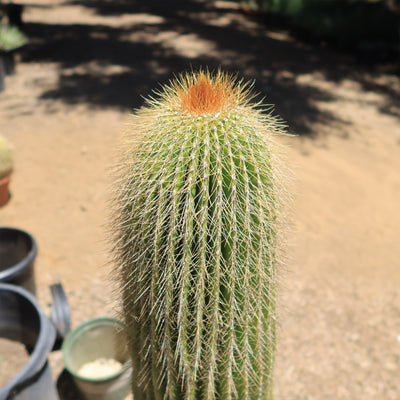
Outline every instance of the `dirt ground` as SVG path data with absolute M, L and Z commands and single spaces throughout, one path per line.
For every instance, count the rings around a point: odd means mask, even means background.
M 51 300 L 48 285 L 61 280 L 71 309 L 73 327 L 94 316 L 113 315 L 114 306 L 106 241 L 107 201 L 110 194 L 110 168 L 114 161 L 116 147 L 132 108 L 142 105 L 142 97 L 177 73 L 194 66 L 220 67 L 256 82 L 255 87 L 288 123 L 290 132 L 298 136 L 282 139 L 288 146 L 288 160 L 294 172 L 293 199 L 286 265 L 281 272 L 279 331 L 275 385 L 276 400 L 398 400 L 400 395 L 400 80 L 393 67 L 366 67 L 350 56 L 341 55 L 325 47 L 317 47 L 296 40 L 283 29 L 262 26 L 254 17 L 241 14 L 235 2 L 202 0 L 141 2 L 137 0 L 24 0 L 25 31 L 31 42 L 22 52 L 16 75 L 7 77 L 5 92 L 0 94 L 0 132 L 14 144 L 15 168 L 11 185 L 12 199 L 0 212 L 0 225 L 18 227 L 32 233 L 38 241 L 39 251 L 35 266 L 38 298 L 47 313 Z M 54 352 L 50 359 L 55 380 L 63 367 L 60 352 Z

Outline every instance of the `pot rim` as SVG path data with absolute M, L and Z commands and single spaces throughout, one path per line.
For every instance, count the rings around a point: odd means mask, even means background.
M 80 375 L 70 367 L 68 358 L 66 355 L 67 349 L 73 346 L 74 342 L 78 339 L 81 334 L 99 327 L 108 326 L 123 328 L 124 326 L 123 322 L 115 318 L 109 317 L 97 317 L 84 322 L 68 333 L 63 342 L 61 350 L 65 367 L 68 372 L 75 377 L 83 381 L 97 383 L 106 382 L 117 378 L 125 373 L 131 366 L 131 360 L 129 359 L 123 363 L 120 369 L 116 372 L 105 377 L 97 378 L 91 378 Z
M 25 289 L 16 285 L 0 282 L 0 290 L 12 292 L 17 296 L 24 298 L 28 302 L 32 304 L 37 314 L 39 321 L 39 330 L 37 339 L 32 352 L 29 357 L 29 359 L 26 363 L 6 385 L 0 388 L 0 399 L 3 394 L 8 394 L 22 382 L 24 382 L 28 380 L 40 371 L 46 364 L 48 356 L 51 351 L 56 336 L 56 332 L 54 327 L 49 320 L 34 295 Z
M 29 233 L 23 230 L 17 228 L 7 227 L 0 227 L 0 237 L 2 232 L 9 232 L 16 233 L 23 236 L 29 240 L 30 244 L 30 248 L 26 255 L 22 260 L 10 267 L 0 270 L 0 282 L 5 282 L 11 280 L 20 274 L 23 270 L 31 265 L 35 259 L 38 251 L 38 247 L 35 238 Z
M 10 180 L 11 174 L 10 172 L 9 174 L 5 175 L 5 176 L 0 178 L 0 185 L 6 183 Z

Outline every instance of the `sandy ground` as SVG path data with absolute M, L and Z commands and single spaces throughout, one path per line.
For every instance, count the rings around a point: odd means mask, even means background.
M 109 170 L 114 161 L 115 150 L 131 109 L 143 103 L 141 97 L 183 69 L 207 65 L 238 73 L 247 79 L 256 79 L 256 88 L 288 123 L 290 132 L 298 136 L 282 139 L 288 146 L 288 160 L 294 172 L 292 219 L 288 236 L 287 263 L 281 275 L 279 340 L 275 384 L 276 400 L 398 400 L 400 396 L 400 210 L 400 81 L 391 68 L 368 69 L 349 57 L 299 42 L 279 28 L 266 29 L 255 19 L 239 12 L 234 2 L 223 1 L 149 2 L 129 1 L 27 0 L 24 13 L 25 29 L 31 43 L 22 51 L 16 74 L 7 78 L 6 91 L 0 94 L 0 131 L 13 143 L 15 150 L 15 170 L 11 182 L 12 199 L 0 212 L 0 225 L 18 227 L 32 233 L 38 241 L 39 251 L 35 266 L 39 300 L 47 312 L 51 301 L 48 285 L 60 280 L 66 291 L 71 309 L 73 327 L 94 316 L 113 315 L 113 300 L 106 241 L 107 202 L 111 181 Z M 60 352 L 54 352 L 50 359 L 55 379 L 63 368 Z

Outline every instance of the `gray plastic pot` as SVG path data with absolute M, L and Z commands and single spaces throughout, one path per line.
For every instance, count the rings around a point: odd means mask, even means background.
M 34 296 L 23 288 L 9 284 L 0 283 L 0 336 L 23 344 L 29 352 L 29 360 L 16 375 L 13 379 L 0 389 L 0 400 L 59 400 L 48 362 L 48 355 L 53 347 L 56 336 L 56 328 L 45 314 Z
M 122 322 L 112 318 L 104 317 L 90 320 L 82 324 L 68 334 L 63 343 L 62 349 L 64 362 L 66 369 L 72 376 L 77 387 L 86 400 L 123 400 L 129 395 L 131 378 L 131 365 L 127 349 L 127 345 Z M 81 375 L 80 368 L 85 364 L 102 358 L 105 359 L 113 359 L 122 363 L 121 370 L 106 377 L 96 378 L 90 378 Z
M 10 283 L 21 286 L 35 294 L 34 261 L 36 257 L 38 248 L 37 247 L 36 241 L 32 235 L 22 230 L 8 227 L 0 227 L 0 282 Z

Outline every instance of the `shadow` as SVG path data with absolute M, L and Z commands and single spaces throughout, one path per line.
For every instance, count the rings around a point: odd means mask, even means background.
M 271 29 L 254 17 L 246 15 L 230 3 L 194 0 L 146 1 L 132 0 L 70 0 L 63 5 L 82 7 L 89 10 L 101 19 L 102 23 L 63 24 L 29 23 L 25 24 L 25 31 L 31 39 L 30 45 L 24 50 L 23 57 L 24 62 L 45 62 L 58 63 L 60 69 L 58 88 L 43 92 L 42 99 L 60 99 L 68 104 L 86 103 L 93 107 L 115 107 L 125 110 L 140 107 L 145 97 L 176 74 L 188 69 L 207 66 L 211 69 L 221 68 L 247 79 L 256 81 L 255 89 L 267 104 L 277 104 L 276 111 L 288 124 L 291 132 L 300 135 L 312 135 L 311 123 L 345 123 L 327 111 L 323 111 L 316 106 L 318 101 L 334 101 L 333 95 L 310 84 L 299 84 L 297 76 L 318 72 L 334 83 L 346 78 L 357 80 L 367 90 L 376 90 L 386 96 L 388 105 L 399 95 L 386 86 L 369 82 L 363 70 L 350 59 L 323 48 L 306 44 L 291 37 L 285 29 L 275 25 Z M 397 115 L 398 108 L 382 106 L 382 111 Z
M 57 380 L 56 384 L 58 395 L 61 400 L 85 400 L 77 387 L 73 378 L 71 374 L 65 369 L 63 369 Z
M 144 1 L 120 0 L 72 0 L 67 2 L 67 4 L 74 5 L 82 5 L 93 10 L 98 14 L 102 15 L 111 16 L 109 15 L 119 16 L 122 14 L 130 14 L 144 12 L 148 12 L 152 8 Z M 170 1 L 165 3 L 170 4 Z

